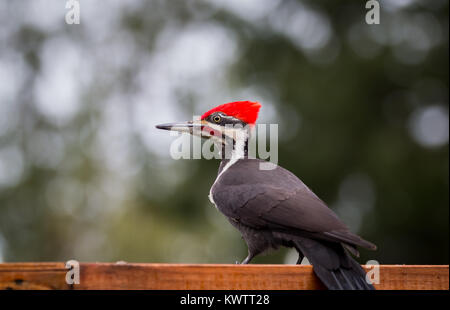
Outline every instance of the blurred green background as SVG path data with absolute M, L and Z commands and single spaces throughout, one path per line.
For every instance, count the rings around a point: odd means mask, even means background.
M 361 263 L 373 258 L 383 264 L 449 264 L 449 163 L 448 142 L 449 46 L 448 1 L 402 0 L 381 1 L 381 24 L 372 26 L 365 23 L 365 1 L 194 0 L 186 1 L 80 1 L 81 22 L 78 26 L 65 24 L 65 1 L 0 1 L 0 261 L 107 261 L 209 263 L 233 263 L 246 257 L 247 249 L 239 234 L 210 203 L 207 197 L 220 163 L 216 160 L 172 160 L 169 155 L 170 143 L 176 138 L 154 128 L 154 124 L 191 119 L 216 105 L 235 100 L 258 100 L 262 105 L 260 123 L 279 123 L 279 164 L 296 174 L 334 210 L 353 231 L 378 245 L 377 252 L 362 251 Z M 294 263 L 297 257 L 293 251 L 283 250 L 255 259 L 257 263 Z

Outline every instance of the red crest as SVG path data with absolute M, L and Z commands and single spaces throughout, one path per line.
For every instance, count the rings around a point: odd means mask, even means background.
M 215 112 L 222 112 L 230 116 L 232 116 L 250 125 L 254 125 L 257 119 L 259 111 L 262 105 L 257 102 L 245 101 L 238 101 L 236 102 L 232 102 L 220 105 L 208 111 L 201 116 L 201 120 L 205 119 L 210 115 Z

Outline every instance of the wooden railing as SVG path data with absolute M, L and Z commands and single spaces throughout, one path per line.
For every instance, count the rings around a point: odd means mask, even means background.
M 8 263 L 0 264 L 0 289 L 88 289 L 101 290 L 116 289 L 177 290 L 177 289 L 190 290 L 307 290 L 325 289 L 312 271 L 312 267 L 308 265 L 227 265 L 161 264 L 98 263 L 79 263 L 79 284 L 67 284 L 66 279 L 68 270 L 64 262 L 54 263 Z M 382 290 L 449 290 L 449 265 L 380 265 L 379 270 L 379 283 L 374 286 Z M 372 266 L 363 266 L 368 271 Z

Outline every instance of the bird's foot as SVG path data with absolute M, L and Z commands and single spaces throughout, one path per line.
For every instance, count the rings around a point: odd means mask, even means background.
M 250 255 L 246 257 L 240 264 L 248 264 L 251 260 L 251 259 L 254 257 Z

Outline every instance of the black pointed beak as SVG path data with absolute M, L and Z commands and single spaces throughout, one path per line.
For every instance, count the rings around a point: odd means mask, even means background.
M 174 131 L 191 133 L 192 134 L 194 129 L 202 131 L 201 130 L 201 126 L 203 126 L 199 123 L 195 123 L 191 121 L 186 122 L 168 123 L 164 124 L 156 125 L 156 128 L 164 130 L 170 130 Z
M 172 124 L 166 123 L 168 124 L 162 124 L 154 126 L 158 129 L 169 130 L 170 130 L 172 126 Z
M 171 123 L 161 124 L 154 126 L 158 129 L 188 133 L 194 136 L 198 136 L 199 137 L 208 139 L 214 136 L 215 137 L 223 138 L 221 132 L 213 128 L 211 128 L 207 122 L 203 120 L 194 121 L 183 122 Z
M 164 130 L 175 130 L 175 128 L 191 128 L 192 126 L 193 125 L 188 122 L 184 123 L 169 123 L 156 125 L 156 128 Z

